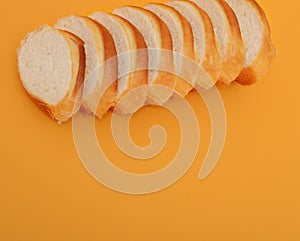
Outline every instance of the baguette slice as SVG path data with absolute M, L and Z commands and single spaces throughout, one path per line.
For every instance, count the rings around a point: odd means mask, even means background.
M 58 20 L 55 28 L 68 31 L 76 35 L 83 40 L 86 54 L 86 59 L 85 80 L 82 106 L 85 111 L 94 114 L 100 119 L 110 108 L 114 106 L 114 101 L 116 94 L 117 86 L 116 79 L 117 65 L 112 61 L 106 61 L 115 56 L 116 52 L 113 40 L 108 31 L 104 27 L 92 20 L 86 17 L 72 15 Z
M 206 71 L 211 78 L 212 82 L 207 86 L 201 86 L 201 78 L 197 79 L 200 81 L 199 86 L 205 89 L 211 88 L 217 81 L 220 77 L 222 66 L 222 60 L 221 55 L 218 44 L 211 21 L 207 13 L 200 8 L 195 4 L 191 2 L 187 1 L 171 1 L 166 4 L 173 7 L 178 11 L 187 19 L 191 26 L 194 36 L 194 44 L 197 57 L 197 61 L 200 66 Z
M 28 34 L 26 38 L 21 42 L 21 46 L 18 50 L 18 67 L 21 80 L 26 91 L 38 107 L 47 115 L 51 118 L 61 122 L 68 120 L 75 113 L 80 109 L 85 68 L 85 54 L 82 40 L 67 32 L 55 29 L 47 25 L 45 25 L 33 32 Z
M 162 20 L 150 11 L 142 8 L 131 6 L 127 6 L 115 9 L 113 13 L 126 19 L 134 25 L 141 33 L 146 43 L 148 50 L 148 83 L 149 87 L 147 104 L 156 104 L 161 105 L 168 101 L 173 94 L 176 82 L 174 75 L 173 55 L 172 40 L 170 32 Z M 158 85 L 164 86 L 166 88 L 162 88 Z
M 184 57 L 195 60 L 194 43 L 194 39 L 192 30 L 190 25 L 187 21 L 178 11 L 171 7 L 163 4 L 155 3 L 151 3 L 144 8 L 149 10 L 158 16 L 167 26 L 171 33 L 174 55 L 174 66 L 176 77 L 176 83 L 175 90 L 182 96 L 186 96 L 194 87 L 194 82 L 195 78 L 191 75 L 190 68 L 191 66 L 188 61 L 186 61 Z M 180 77 L 188 78 L 188 81 Z
M 118 103 L 116 111 L 123 114 L 132 113 L 136 111 L 144 105 L 147 97 L 147 78 L 148 72 L 146 67 L 148 58 L 147 55 L 146 45 L 140 33 L 133 25 L 123 18 L 118 16 L 102 12 L 96 12 L 89 16 L 105 27 L 111 34 L 115 44 L 117 52 L 118 70 L 118 87 L 116 101 Z
M 244 68 L 238 77 L 236 81 L 244 85 L 249 85 L 254 83 L 261 79 L 266 72 L 269 68 L 273 59 L 274 59 L 276 55 L 276 51 L 271 38 L 271 34 L 268 22 L 265 14 L 262 8 L 253 0 L 226 0 L 235 13 L 238 19 L 239 24 L 241 29 L 242 35 L 246 48 L 246 58 Z
M 237 18 L 235 14 L 228 4 L 223 0 L 189 0 L 195 3 L 207 13 L 212 21 L 215 33 L 219 41 L 223 61 L 222 66 L 222 70 L 220 78 L 220 82 L 227 84 L 229 84 L 236 79 L 241 72 L 243 68 L 245 61 L 245 48 Z

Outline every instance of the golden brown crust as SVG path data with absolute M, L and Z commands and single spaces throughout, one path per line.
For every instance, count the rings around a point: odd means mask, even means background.
M 75 113 L 80 109 L 82 98 L 85 73 L 85 64 L 86 66 L 84 44 L 82 40 L 75 35 L 68 32 L 58 29 L 68 42 L 70 47 L 71 53 L 71 57 L 73 66 L 72 77 L 73 79 L 70 84 L 69 90 L 67 94 L 64 98 L 59 104 L 54 106 L 50 106 L 51 111 L 56 120 L 62 122 L 68 120 Z
M 219 5 L 223 10 L 226 16 L 227 22 L 227 33 L 228 35 L 227 50 L 223 59 L 222 72 L 219 81 L 226 84 L 229 84 L 236 79 L 241 72 L 244 66 L 246 50 L 244 45 L 238 20 L 234 12 L 228 4 L 223 0 L 216 0 Z
M 158 85 L 162 85 L 169 88 L 174 90 L 175 88 L 176 83 L 176 79 L 173 74 L 174 73 L 173 56 L 173 47 L 171 34 L 168 28 L 164 22 L 156 15 L 150 11 L 146 9 L 135 7 L 136 8 L 148 15 L 158 23 L 161 39 L 161 49 L 164 50 L 171 51 L 169 52 L 165 52 L 161 55 L 160 68 L 163 69 L 168 70 L 168 74 L 166 71 L 158 71 L 158 73 L 157 77 L 153 83 L 154 84 Z
M 134 33 L 137 46 L 138 53 L 137 60 L 138 60 L 137 65 L 137 69 L 139 69 L 139 71 L 134 72 L 133 78 L 129 80 L 130 85 L 134 88 L 148 84 L 148 67 L 147 69 L 148 63 L 148 57 L 147 46 L 143 37 L 139 30 L 130 23 L 128 22 L 132 29 Z
M 104 67 L 104 74 L 103 81 L 100 85 L 98 81 L 92 94 L 90 94 L 89 99 L 99 103 L 92 103 L 92 105 L 97 104 L 97 107 L 95 107 L 95 110 L 91 110 L 84 102 L 83 105 L 83 110 L 88 113 L 93 112 L 98 118 L 102 118 L 105 113 L 111 108 L 115 106 L 114 100 L 116 96 L 117 90 L 117 61 L 115 57 L 117 53 L 113 39 L 111 35 L 105 27 L 96 21 L 88 17 L 84 17 L 86 23 L 90 29 L 96 43 L 97 51 L 103 51 L 104 57 L 103 61 Z M 105 86 L 106 89 L 103 94 L 103 86 Z M 101 98 L 99 101 L 99 94 L 102 94 Z
M 195 62 L 196 58 L 194 47 L 194 38 L 192 28 L 188 21 L 175 9 L 174 9 L 177 13 L 179 17 L 180 18 L 184 33 L 184 46 L 183 55 L 188 59 L 194 60 Z M 180 78 L 177 78 L 176 85 L 177 86 L 176 90 L 183 96 L 185 96 L 192 90 L 193 90 L 194 86 L 190 84 L 192 82 L 187 82 L 192 80 L 193 76 L 190 76 L 190 69 L 191 63 L 188 61 L 184 60 L 184 64 L 183 68 L 182 73 L 184 77 L 192 78 L 188 80 L 184 80 Z
M 190 24 L 189 23 L 176 9 L 172 8 L 173 10 L 177 12 L 177 14 L 180 19 L 183 30 L 184 37 L 183 40 L 184 44 L 183 49 L 183 56 L 194 61 L 196 60 L 196 57 L 194 47 L 194 38 L 192 29 Z M 176 82 L 176 91 L 184 97 L 185 96 L 192 90 L 193 90 L 194 86 L 189 82 L 187 81 L 191 81 L 193 77 L 189 75 L 190 69 L 189 71 L 190 65 L 191 65 L 189 61 L 184 60 L 182 72 L 183 77 L 191 77 L 191 79 L 187 80 L 177 77 Z
M 147 46 L 143 37 L 139 30 L 132 24 L 127 20 L 122 17 L 118 16 L 116 16 L 122 23 L 130 34 L 134 36 L 133 37 L 135 44 L 135 49 L 130 49 L 133 51 L 137 51 L 137 62 L 136 69 L 140 70 L 130 73 L 128 83 L 128 89 L 124 92 L 120 98 L 125 95 L 130 91 L 138 87 L 149 84 L 148 83 L 148 68 L 147 70 L 148 63 Z
M 157 33 L 161 39 L 161 43 L 160 50 L 161 48 L 160 57 L 160 61 L 158 67 L 157 74 L 155 78 L 152 83 L 148 87 L 148 98 L 145 104 L 158 104 L 160 105 L 168 101 L 174 92 L 175 87 L 176 83 L 176 78 L 174 78 L 173 52 L 172 40 L 170 31 L 162 20 L 149 10 L 134 6 L 125 6 L 136 10 L 140 12 L 146 16 L 150 19 L 152 19 L 155 24 L 155 28 L 157 28 Z M 158 86 L 163 86 L 167 88 L 161 88 Z
M 179 20 L 178 24 L 180 24 L 182 28 L 183 32 L 183 52 L 178 54 L 182 54 L 183 56 L 192 60 L 196 60 L 196 58 L 194 50 L 194 38 L 191 26 L 187 20 L 174 8 L 170 6 L 164 4 L 158 3 L 150 3 L 165 9 L 166 10 L 177 16 Z M 175 89 L 180 95 L 184 97 L 185 96 L 194 88 L 189 82 L 183 79 L 179 76 L 178 76 L 173 75 L 176 80 L 176 84 Z M 182 68 L 180 70 L 180 74 L 185 77 L 188 75 L 190 65 L 189 65 L 188 61 L 184 61 L 183 64 Z
M 136 44 L 137 55 L 137 59 L 136 68 L 138 71 L 133 72 L 129 79 L 129 89 L 128 93 L 130 90 L 136 89 L 134 95 L 128 95 L 132 98 L 127 98 L 124 102 L 125 108 L 118 110 L 121 112 L 126 113 L 126 109 L 128 110 L 127 112 L 132 112 L 130 105 L 136 111 L 137 108 L 141 108 L 143 106 L 137 106 L 133 103 L 136 101 L 144 105 L 146 101 L 147 96 L 148 76 L 148 53 L 147 46 L 143 37 L 139 30 L 135 26 L 128 22 L 131 29 L 133 31 Z M 135 89 L 139 87 L 143 87 L 144 88 Z
M 269 67 L 276 54 L 275 48 L 272 42 L 270 28 L 265 13 L 255 0 L 245 0 L 257 13 L 260 18 L 263 28 L 263 34 L 261 50 L 256 59 L 252 62 L 250 66 L 244 67 L 245 55 L 246 50 L 244 45 L 238 20 L 234 12 L 224 0 L 216 0 L 223 10 L 227 18 L 227 29 L 228 37 L 227 50 L 223 59 L 223 64 L 221 55 L 218 49 L 216 38 L 212 23 L 207 13 L 200 8 L 194 3 L 188 2 L 197 9 L 202 19 L 204 26 L 206 47 L 204 60 L 202 66 L 214 81 L 218 79 L 217 86 L 223 83 L 228 84 L 234 80 L 244 85 L 250 85 L 261 79 Z M 72 62 L 72 78 L 68 92 L 64 98 L 56 105 L 49 105 L 30 93 L 26 92 L 37 106 L 49 117 L 60 122 L 68 120 L 73 114 L 79 110 L 83 93 L 83 88 L 86 63 L 84 45 L 83 41 L 73 34 L 62 30 L 58 30 L 69 44 Z M 175 89 L 184 96 L 194 87 L 171 72 L 158 71 L 157 77 L 153 83 Z M 192 29 L 187 20 L 175 9 L 169 6 L 158 4 L 163 7 L 167 8 L 174 12 L 179 16 L 184 32 L 184 47 L 183 55 L 194 60 L 196 59 L 193 42 L 194 40 Z M 99 23 L 89 18 L 83 17 L 88 21 L 92 22 L 97 28 L 103 39 L 104 60 L 105 62 L 116 56 L 116 48 L 112 37 L 108 30 Z M 116 103 L 117 81 L 114 81 L 103 94 L 95 113 L 98 117 L 102 117 Z M 139 9 L 157 22 L 162 40 L 160 49 L 173 51 L 171 34 L 166 24 L 157 16 L 150 11 L 142 8 L 134 7 Z M 134 35 L 134 39 L 136 43 L 136 50 L 143 50 L 138 57 L 138 63 L 147 66 L 148 59 L 147 52 L 147 47 L 142 35 L 133 25 L 126 20 L 122 18 L 130 30 Z M 137 87 L 148 84 L 148 70 L 145 68 L 140 71 L 136 71 L 130 74 L 128 84 L 128 89 L 124 92 L 122 96 L 126 95 L 129 91 Z M 170 51 L 170 54 L 163 54 L 160 63 L 160 68 L 171 70 L 173 65 L 173 56 Z M 115 76 L 117 72 L 117 62 L 109 61 L 111 65 L 105 65 L 105 78 L 111 80 L 111 70 L 114 69 Z M 89 108 L 83 105 L 85 111 L 90 112 Z
M 270 28 L 265 14 L 263 10 L 256 1 L 252 0 L 247 0 L 247 1 L 257 13 L 260 18 L 263 28 L 263 34 L 262 45 L 261 50 L 257 57 L 252 63 L 251 65 L 244 68 L 241 73 L 236 80 L 239 83 L 245 85 L 249 85 L 254 83 L 261 79 L 266 72 L 269 68 L 273 59 L 275 58 L 276 54 L 276 50 L 272 42 Z
M 36 97 L 32 95 L 28 92 L 26 90 L 26 92 L 31 99 L 38 107 L 41 111 L 49 117 L 54 120 L 56 120 L 56 118 L 52 112 L 51 106 L 50 106 L 42 101 Z
M 164 97 L 169 95 L 170 91 L 175 89 L 177 79 L 175 75 L 173 60 L 173 46 L 171 34 L 167 26 L 162 20 L 149 10 L 144 10 L 147 12 L 158 22 L 159 26 L 160 34 L 162 39 L 162 43 L 161 50 L 167 50 L 167 52 L 162 52 L 160 64 L 158 68 L 163 69 L 158 71 L 158 75 L 153 84 L 157 85 L 161 85 L 168 88 L 161 92 L 161 96 L 164 99 L 160 100 L 160 96 L 152 92 L 159 92 L 154 85 L 150 90 L 151 96 L 152 94 L 153 99 L 149 99 L 148 103 L 158 104 L 162 104 L 168 100 Z M 169 71 L 161 71 L 163 70 L 168 70 Z M 171 93 L 169 97 L 171 97 Z
M 128 95 L 129 92 L 139 87 L 146 86 L 148 83 L 148 68 L 147 70 L 148 62 L 148 55 L 147 48 L 146 44 L 142 35 L 135 26 L 130 23 L 129 21 L 122 17 L 117 15 L 112 15 L 121 25 L 123 29 L 128 37 L 129 45 L 131 51 L 136 51 L 136 62 L 134 67 L 135 71 L 128 73 L 128 77 L 127 88 L 122 93 L 122 94 L 115 98 L 116 112 L 125 114 L 134 112 L 144 104 L 146 100 L 147 88 L 141 88 L 133 94 Z
M 214 83 L 220 78 L 221 71 L 222 67 L 222 59 L 220 51 L 218 47 L 217 46 L 217 42 L 216 37 L 212 23 L 210 18 L 207 13 L 196 4 L 192 2 L 188 2 L 199 12 L 199 14 L 201 17 L 203 24 L 205 35 L 205 54 L 202 66 L 206 71 L 211 78 Z
M 77 112 L 80 107 L 82 95 L 82 88 L 84 79 L 85 65 L 85 53 L 83 43 L 79 38 L 72 34 L 68 32 L 60 30 L 56 30 L 61 33 L 68 43 L 70 47 L 71 53 L 71 57 L 74 62 L 78 61 L 78 68 L 74 73 L 69 87 L 73 86 L 73 88 L 69 88 L 68 92 L 61 102 L 56 105 L 50 105 L 45 103 L 35 96 L 31 94 L 26 91 L 35 104 L 48 116 L 52 119 L 59 121 L 57 122 L 62 122 L 66 121 L 71 118 L 74 113 Z M 77 54 L 72 54 L 72 52 Z

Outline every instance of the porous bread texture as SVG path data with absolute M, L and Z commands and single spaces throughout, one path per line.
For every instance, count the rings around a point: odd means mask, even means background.
M 195 50 L 197 51 L 198 63 L 201 64 L 203 63 L 205 52 L 205 44 L 206 44 L 204 35 L 205 36 L 206 35 L 203 22 L 202 23 L 201 18 L 198 17 L 199 13 L 195 13 L 195 11 L 189 3 L 184 1 L 172 1 L 167 3 L 168 5 L 173 7 L 174 8 L 187 19 L 191 26 L 193 31 L 194 39 Z
M 42 111 L 46 113 L 48 116 L 61 122 L 70 118 L 72 114 L 78 111 L 80 107 L 82 94 L 82 86 L 84 77 L 85 61 L 85 55 L 82 41 L 75 36 L 63 31 L 57 30 L 47 25 L 44 25 L 35 31 L 28 34 L 18 50 L 18 65 L 20 77 L 23 85 L 29 95 Z
M 223 0 L 190 0 L 205 11 L 211 19 L 213 26 L 217 39 L 218 39 L 223 61 L 222 66 L 222 70 L 220 78 L 218 82 L 219 84 L 222 83 L 229 84 L 237 78 L 243 68 L 245 60 L 245 48 L 237 18 L 235 14 L 228 4 Z
M 246 53 L 245 66 L 249 66 L 253 61 L 256 57 L 260 50 L 262 46 L 263 31 L 263 27 L 260 19 L 257 14 L 253 9 L 245 0 L 239 1 L 241 0 L 225 0 L 229 4 L 236 14 L 237 18 L 238 18 L 242 34 L 246 49 Z
M 195 52 L 197 56 L 197 63 L 208 73 L 211 78 L 211 83 L 209 83 L 205 86 L 200 86 L 205 89 L 210 88 L 216 83 L 220 76 L 222 65 L 221 55 L 210 18 L 209 17 L 206 12 L 201 9 L 195 4 L 191 2 L 187 1 L 171 1 L 166 4 L 173 7 L 183 15 L 188 21 L 191 25 L 194 37 L 194 44 Z M 201 80 L 201 76 L 199 76 L 199 80 Z
M 90 17 L 101 24 L 109 31 L 113 38 L 118 56 L 119 56 L 123 53 L 128 52 L 132 49 L 134 49 L 134 46 L 129 46 L 135 43 L 130 43 L 125 30 L 118 20 L 112 15 L 107 13 L 101 12 L 94 12 Z M 120 96 L 126 88 L 126 85 L 128 81 L 128 76 L 122 76 L 122 73 L 130 72 L 131 68 L 131 63 L 134 58 L 129 54 L 127 55 L 121 55 L 125 57 L 118 59 L 118 87 L 117 96 Z
M 171 9 L 166 6 L 162 4 L 153 4 L 153 3 L 146 6 L 145 9 L 149 10 L 158 16 L 167 26 L 171 34 L 173 47 L 173 51 L 179 53 L 183 53 L 184 40 L 183 35 L 183 31 L 181 23 L 180 17 L 174 13 L 174 9 Z M 181 64 L 182 59 L 178 58 L 174 58 L 175 66 L 175 71 L 178 72 Z
M 220 6 L 217 0 L 189 0 L 194 3 L 205 11 L 209 16 L 213 24 L 214 30 L 218 38 L 222 55 L 223 56 L 225 56 L 228 40 L 228 35 L 226 23 L 227 20 L 224 12 Z
M 276 54 L 275 48 L 272 42 L 270 30 L 268 22 L 265 14 L 262 8 L 258 5 L 256 1 L 252 0 L 226 0 L 235 13 L 237 17 L 241 31 L 243 40 L 245 44 L 246 50 L 246 55 L 244 68 L 240 74 L 237 79 L 238 82 L 245 85 L 252 84 L 261 79 L 269 67 Z
M 84 111 L 92 112 L 101 118 L 107 111 L 117 103 L 116 109 L 120 112 L 125 114 L 134 112 L 145 104 L 146 95 L 148 97 L 146 104 L 164 104 L 173 95 L 174 89 L 184 96 L 193 88 L 193 84 L 185 83 L 178 75 L 190 73 L 184 63 L 182 56 L 188 57 L 193 63 L 197 62 L 200 75 L 195 74 L 196 81 L 195 85 L 201 88 L 208 89 L 216 83 L 224 83 L 228 84 L 234 80 L 244 85 L 253 84 L 265 74 L 276 54 L 275 48 L 272 42 L 270 29 L 265 13 L 255 0 L 198 0 L 180 1 L 170 1 L 166 5 L 160 4 L 150 4 L 144 8 L 128 6 L 115 9 L 114 14 L 97 12 L 91 15 L 93 19 L 72 15 L 59 20 L 54 28 L 46 25 L 27 35 L 18 50 L 18 65 L 20 77 L 25 90 L 42 111 L 52 118 L 60 122 L 65 121 L 78 111 L 82 103 Z M 148 87 L 141 89 L 122 102 L 125 96 L 137 87 Z M 99 93 L 103 93 L 103 97 L 95 111 L 93 111 Z M 104 90 L 108 83 L 112 85 L 108 89 Z M 86 79 L 83 92 L 83 86 L 85 75 Z
M 155 14 L 165 23 L 169 30 L 171 34 L 174 54 L 174 68 L 176 76 L 176 83 L 175 90 L 182 96 L 186 95 L 193 89 L 195 80 L 194 76 L 191 76 L 189 67 L 191 67 L 190 62 L 195 60 L 194 47 L 194 40 L 192 31 L 191 27 L 185 18 L 175 9 L 171 7 L 164 4 L 150 3 L 144 8 L 149 10 Z
M 143 14 L 143 12 L 139 9 L 135 7 L 120 7 L 122 8 L 115 9 L 113 13 L 122 17 L 126 19 L 134 25 L 142 34 L 146 43 L 148 48 L 153 48 L 153 49 L 162 47 L 161 46 L 161 36 L 160 36 L 157 23 L 152 24 L 153 20 L 148 16 Z M 159 62 L 159 56 L 157 55 L 151 55 L 151 57 L 149 57 L 149 65 L 158 68 Z M 152 72 L 154 71 L 149 71 L 148 74 L 148 82 L 151 83 L 155 80 L 157 73 Z
M 54 105 L 59 103 L 67 93 L 71 81 L 72 67 L 72 61 L 70 51 L 70 47 L 64 37 L 59 32 L 53 31 L 53 29 L 47 26 L 45 26 L 30 34 L 29 34 L 18 52 L 19 66 L 21 78 L 26 89 L 44 102 Z
M 130 6 L 126 6 L 115 9 L 113 13 L 126 19 L 134 25 L 141 33 L 148 49 L 148 83 L 149 87 L 148 92 L 148 103 L 161 105 L 168 101 L 173 94 L 176 82 L 174 76 L 173 53 L 172 40 L 170 32 L 163 21 L 150 11 L 139 7 Z M 161 89 L 160 85 L 163 86 Z
M 97 68 L 98 64 L 103 63 L 104 57 L 104 53 L 103 49 L 97 54 L 97 49 L 94 37 L 92 31 L 88 26 L 84 18 L 80 16 L 71 15 L 66 17 L 59 19 L 58 20 L 54 27 L 58 29 L 64 30 L 70 32 L 74 34 L 84 41 L 84 44 L 86 56 L 86 60 L 85 77 L 86 79 L 84 89 L 84 96 L 87 96 L 93 89 L 96 84 L 97 80 L 96 78 L 91 79 L 89 77 L 93 71 Z M 102 81 L 103 73 L 101 77 L 100 75 L 98 81 Z M 104 45 L 103 44 L 103 39 L 100 39 L 100 44 Z M 99 54 L 99 59 L 98 57 Z
M 147 51 L 140 51 L 140 49 L 145 49 L 146 45 L 141 35 L 133 25 L 119 16 L 102 12 L 96 12 L 89 16 L 104 26 L 109 31 L 113 38 L 116 47 L 118 67 L 118 89 L 116 97 L 117 108 L 116 111 L 126 114 L 127 113 L 133 113 L 143 106 L 145 102 L 147 93 L 147 59 Z M 135 93 L 132 92 L 136 89 Z
M 84 41 L 84 45 L 86 54 L 86 60 L 85 79 L 82 108 L 87 112 L 90 112 L 101 118 L 110 108 L 114 106 L 114 100 L 116 93 L 116 80 L 111 73 L 111 70 L 107 70 L 105 61 L 116 54 L 115 51 L 113 41 L 108 32 L 101 26 L 87 17 L 72 15 L 58 20 L 55 26 L 55 28 L 68 31 L 74 34 Z M 110 68 L 115 67 L 115 73 L 117 70 L 117 66 L 113 66 L 110 62 Z

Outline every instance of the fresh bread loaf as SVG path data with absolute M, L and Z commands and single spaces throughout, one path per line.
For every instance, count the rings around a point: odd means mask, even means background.
M 219 44 L 223 61 L 222 64 L 222 70 L 219 81 L 223 83 L 229 84 L 237 78 L 243 68 L 245 60 L 245 50 L 244 43 L 242 39 L 241 33 L 237 18 L 235 14 L 228 4 L 223 0 L 189 0 L 196 4 L 206 12 L 212 21 L 214 30 L 217 37 L 219 41 Z
M 194 87 L 194 76 L 191 76 L 190 69 L 191 66 L 188 61 L 185 61 L 185 57 L 194 61 L 195 61 L 194 42 L 194 37 L 191 26 L 185 18 L 175 9 L 171 7 L 164 4 L 151 3 L 144 8 L 149 10 L 158 16 L 167 26 L 171 34 L 173 47 L 174 57 L 173 59 L 174 63 L 174 68 L 176 81 L 175 90 L 182 96 L 186 96 Z M 186 78 L 184 79 L 179 77 L 181 76 Z
M 18 67 L 22 84 L 33 101 L 50 117 L 60 122 L 65 121 L 80 109 L 93 114 L 100 118 L 111 108 L 122 114 L 133 113 L 146 104 L 165 104 L 176 92 L 185 97 L 193 88 L 209 89 L 215 84 L 229 84 L 235 80 L 244 85 L 252 84 L 261 79 L 269 67 L 276 54 L 275 48 L 272 42 L 270 28 L 265 13 L 255 0 L 173 0 L 165 4 L 151 3 L 144 8 L 127 6 L 114 9 L 113 14 L 96 12 L 88 17 L 74 15 L 59 19 L 54 28 L 46 25 L 29 34 L 21 43 L 18 53 Z
M 244 67 L 237 79 L 237 82 L 246 85 L 252 84 L 256 82 L 261 79 L 267 70 L 269 69 L 270 65 L 276 54 L 275 48 L 272 42 L 271 37 L 270 28 L 265 14 L 262 8 L 253 0 L 225 0 L 233 10 L 236 14 L 241 31 L 244 43 L 246 47 L 246 57 Z
M 81 105 L 82 91 L 85 68 L 85 55 L 83 43 L 79 38 L 65 31 L 57 30 L 52 27 L 45 25 L 33 32 L 28 34 L 26 38 L 22 42 L 17 54 L 19 74 L 23 85 L 29 95 L 34 102 L 45 114 L 59 122 L 67 121 L 72 115 L 78 111 Z
M 90 112 L 96 115 L 100 118 L 112 107 L 113 107 L 116 94 L 117 84 L 116 82 L 117 76 L 116 77 L 117 69 L 116 62 L 110 61 L 106 61 L 117 55 L 116 54 L 115 46 L 112 38 L 109 33 L 105 28 L 94 21 L 86 17 L 72 15 L 58 20 L 55 26 L 58 29 L 66 30 L 76 35 L 84 41 L 86 57 L 85 80 L 83 96 L 82 106 L 86 112 Z
M 166 4 L 173 7 L 178 11 L 186 18 L 191 25 L 194 37 L 194 47 L 197 58 L 197 63 L 208 73 L 211 78 L 212 82 L 207 86 L 202 86 L 201 77 L 200 75 L 199 79 L 199 83 L 200 87 L 207 89 L 212 87 L 217 81 L 220 77 L 222 64 L 221 54 L 218 45 L 214 32 L 211 20 L 205 11 L 204 11 L 195 4 L 189 1 L 171 1 Z
M 150 11 L 142 8 L 130 6 L 125 6 L 114 10 L 113 13 L 126 19 L 134 25 L 141 33 L 146 43 L 148 50 L 148 63 L 149 67 L 148 74 L 148 83 L 149 87 L 148 92 L 148 103 L 157 104 L 161 105 L 168 101 L 173 94 L 176 83 L 174 76 L 173 56 L 172 51 L 173 49 L 171 33 L 163 21 L 153 13 Z M 160 88 L 159 85 L 166 87 L 167 88 Z M 169 52 L 164 52 L 164 50 Z M 167 71 L 160 71 L 165 70 Z
M 105 27 L 111 34 L 115 44 L 117 52 L 118 70 L 118 89 L 115 98 L 116 103 L 118 103 L 117 107 L 117 111 L 126 114 L 135 112 L 145 104 L 147 93 L 147 83 L 148 85 L 147 77 L 148 73 L 147 68 L 147 63 L 148 59 L 145 42 L 140 32 L 129 22 L 125 19 L 116 15 L 100 12 L 96 12 L 89 16 Z M 132 93 L 129 92 L 136 89 L 136 91 Z

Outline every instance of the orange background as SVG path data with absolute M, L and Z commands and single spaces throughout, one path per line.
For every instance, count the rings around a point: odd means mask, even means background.
M 9 0 L 1 3 L 2 12 L 0 16 L 1 33 L 1 87 L 0 102 L 1 106 L 0 171 L 0 240 L 7 241 L 63 240 L 82 241 L 104 240 L 109 241 L 169 240 L 244 241 L 278 240 L 293 241 L 300 240 L 300 155 L 299 70 L 300 36 L 299 31 L 299 1 L 259 1 L 266 11 L 269 19 L 278 55 L 266 77 L 256 85 L 249 87 L 243 87 L 237 84 L 221 89 L 228 120 L 228 133 L 225 148 L 218 166 L 206 180 L 200 181 L 197 177 L 208 146 L 210 135 L 209 117 L 201 98 L 195 93 L 191 93 L 188 98 L 198 116 L 201 130 L 201 146 L 195 162 L 187 174 L 174 185 L 163 191 L 148 195 L 138 196 L 126 195 L 109 190 L 94 180 L 83 167 L 76 153 L 72 138 L 71 121 L 60 126 L 43 115 L 27 97 L 20 84 L 16 68 L 16 49 L 26 33 L 45 23 L 54 24 L 57 18 L 72 14 L 88 14 L 97 10 L 110 11 L 114 8 L 126 4 L 144 5 L 147 1 L 127 0 L 112 0 L 108 1 L 90 0 L 25 0 Z M 124 157 L 113 145 L 109 128 L 109 115 L 102 121 L 97 121 L 97 130 L 105 151 L 114 150 L 110 155 L 114 163 L 124 169 L 134 172 L 149 172 L 165 166 L 172 157 L 179 142 L 178 124 L 173 116 L 163 109 L 147 107 L 138 112 L 132 121 L 131 128 L 133 137 L 138 144 L 144 145 L 148 144 L 147 132 L 150 125 L 161 124 L 167 129 L 169 139 L 165 150 L 157 159 L 146 163 Z M 161 120 L 162 115 L 168 119 Z

